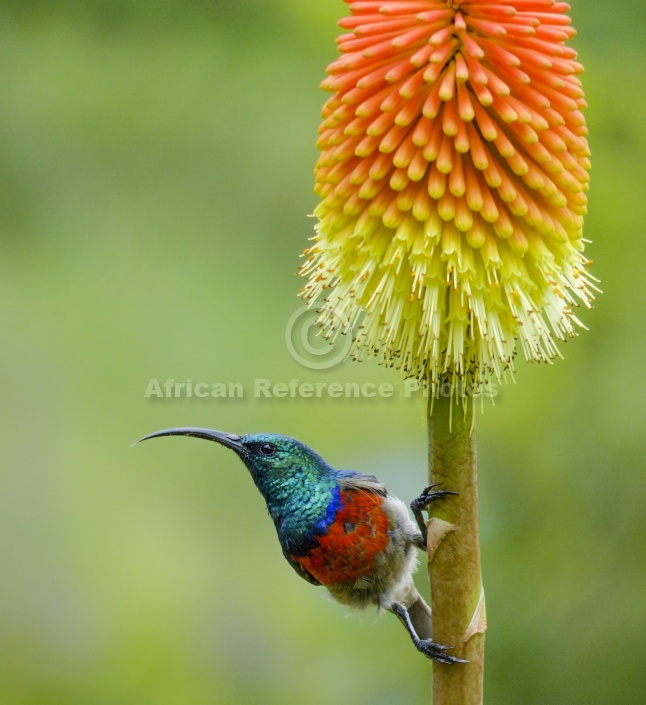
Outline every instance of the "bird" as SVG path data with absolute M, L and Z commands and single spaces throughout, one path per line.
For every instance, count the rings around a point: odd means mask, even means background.
M 238 435 L 199 427 L 177 427 L 151 433 L 135 442 L 166 436 L 187 436 L 215 442 L 233 451 L 242 460 L 266 503 L 269 514 L 275 526 L 284 557 L 299 576 L 315 586 L 324 586 L 336 601 L 351 608 L 376 607 L 394 614 L 406 629 L 416 649 L 430 659 L 441 664 L 452 665 L 468 662 L 446 652 L 453 648 L 435 642 L 432 637 L 431 610 L 416 588 L 412 577 L 417 565 L 416 549 L 427 550 L 427 528 L 422 512 L 429 509 L 430 503 L 458 493 L 430 484 L 409 504 L 416 522 L 411 519 L 405 503 L 389 492 L 375 476 L 354 471 L 334 469 L 315 451 L 295 438 L 272 433 Z

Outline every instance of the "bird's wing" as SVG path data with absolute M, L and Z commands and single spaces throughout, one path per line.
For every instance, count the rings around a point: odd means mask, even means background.
M 320 586 L 321 584 L 314 576 L 295 560 L 288 554 L 288 553 L 283 546 L 283 553 L 285 557 L 288 562 L 297 573 L 304 579 L 313 585 Z
M 338 472 L 338 479 L 341 490 L 361 490 L 375 493 L 385 497 L 387 493 L 386 487 L 374 476 L 360 473 L 355 471 L 344 470 Z

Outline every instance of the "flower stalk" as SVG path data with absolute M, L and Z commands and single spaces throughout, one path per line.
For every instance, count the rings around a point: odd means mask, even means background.
M 431 597 L 433 636 L 435 641 L 454 646 L 452 653 L 468 660 L 468 665 L 449 668 L 434 665 L 432 676 L 433 704 L 438 705 L 481 705 L 483 694 L 484 635 L 486 628 L 486 617 L 480 563 L 478 520 L 477 459 L 472 406 L 467 409 L 452 407 L 450 398 L 441 397 L 431 401 L 434 410 L 428 416 L 428 447 L 429 483 L 440 483 L 442 487 L 459 493 L 457 497 L 451 497 L 438 507 L 429 523 L 429 555 L 428 568 L 431 585 Z

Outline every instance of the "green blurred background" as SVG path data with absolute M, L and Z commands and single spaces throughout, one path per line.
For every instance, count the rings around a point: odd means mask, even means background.
M 336 21 L 347 9 L 339 0 L 187 0 L 1 1 L 0 6 L 0 194 L 3 460 L 0 489 L 0 701 L 4 705 L 198 705 L 241 702 L 390 704 L 428 702 L 429 668 L 392 617 L 352 616 L 295 575 L 282 556 L 261 499 L 235 456 L 206 443 L 170 438 L 131 448 L 129 444 L 144 433 L 173 425 L 202 425 L 237 432 L 273 430 L 302 438 L 334 464 L 376 473 L 401 497 L 411 498 L 425 481 L 425 420 L 422 399 L 254 399 L 253 379 L 400 382 L 397 374 L 371 363 L 347 363 L 319 372 L 294 362 L 285 345 L 285 323 L 298 307 L 296 268 L 313 226 L 312 171 L 325 65 L 335 57 Z M 547 369 L 518 362 L 517 385 L 507 385 L 478 421 L 483 562 L 490 624 L 486 665 L 486 700 L 497 705 L 643 703 L 646 611 L 646 492 L 644 478 L 646 249 L 644 245 L 646 136 L 646 44 L 641 1 L 575 0 L 572 11 L 589 103 L 593 175 L 586 235 L 605 294 L 582 318 L 591 329 L 563 348 L 565 358 Z M 144 398 L 151 378 L 243 383 L 245 399 Z

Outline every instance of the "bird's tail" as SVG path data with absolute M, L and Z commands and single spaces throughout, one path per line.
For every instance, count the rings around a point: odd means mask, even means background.
M 410 618 L 417 635 L 422 639 L 428 639 L 432 638 L 431 609 L 416 589 L 412 596 L 412 600 L 407 607 Z

